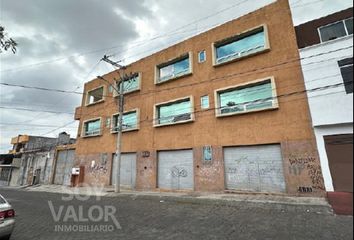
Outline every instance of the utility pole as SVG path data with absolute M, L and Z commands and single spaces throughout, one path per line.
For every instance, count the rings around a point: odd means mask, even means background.
M 109 57 L 105 55 L 102 59 L 104 61 L 118 68 L 118 71 L 120 76 L 120 80 L 118 83 L 118 90 L 115 85 L 113 88 L 117 93 L 118 95 L 118 112 L 119 112 L 117 124 L 118 131 L 117 138 L 116 155 L 117 161 L 116 172 L 114 173 L 116 176 L 115 187 L 115 191 L 116 193 L 120 193 L 120 174 L 122 151 L 122 141 L 123 125 L 124 103 L 124 82 L 125 78 L 124 71 L 122 75 L 120 74 L 119 70 L 123 70 L 123 71 L 127 68 L 109 59 Z M 106 79 L 100 78 L 104 80 Z

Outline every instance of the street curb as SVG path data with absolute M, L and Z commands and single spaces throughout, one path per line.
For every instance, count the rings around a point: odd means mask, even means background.
M 105 197 L 124 198 L 130 198 L 134 200 L 160 201 L 161 204 L 170 202 L 182 204 L 210 205 L 232 207 L 239 208 L 240 210 L 254 208 L 270 209 L 282 211 L 299 211 L 311 213 L 324 214 L 333 214 L 333 210 L 329 204 L 312 204 L 296 203 L 275 201 L 271 201 L 253 200 L 249 199 L 245 200 L 231 199 L 214 199 L 199 197 L 180 196 L 152 195 L 145 195 L 127 194 L 125 193 L 120 195 L 118 194 L 110 194 Z
M 25 185 L 23 186 L 14 186 L 16 187 L 12 186 L 1 186 L 0 189 L 3 188 L 1 189 L 16 190 L 21 190 L 25 189 L 29 187 L 29 185 Z
M 322 214 L 334 214 L 332 208 L 324 198 L 296 198 L 292 199 L 287 197 L 276 199 L 266 199 L 261 196 L 256 196 L 244 199 L 245 195 L 233 195 L 225 196 L 215 195 L 211 196 L 205 195 L 179 195 L 179 196 L 160 193 L 133 193 L 129 192 L 115 193 L 108 191 L 103 193 L 101 197 L 116 198 L 117 200 L 122 199 L 154 201 L 158 201 L 162 204 L 174 203 L 179 204 L 212 205 L 216 207 L 221 206 L 237 208 L 241 210 L 264 209 L 271 211 L 292 212 L 302 212 Z M 6 188 L 9 189 L 33 192 L 37 192 L 57 194 L 67 194 L 66 192 L 56 191 L 38 191 L 38 189 L 26 186 L 19 188 Z M 87 195 L 94 197 L 97 195 Z M 81 193 L 73 193 L 77 195 Z

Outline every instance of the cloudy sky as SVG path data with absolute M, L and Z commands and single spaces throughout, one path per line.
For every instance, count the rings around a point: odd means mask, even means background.
M 275 1 L 276 0 L 225 0 L 221 1 L 211 0 L 51 0 L 0 0 L 0 25 L 4 26 L 9 35 L 19 43 L 18 51 L 15 55 L 11 53 L 0 53 L 0 82 L 35 86 L 75 91 L 81 91 L 83 84 L 98 75 L 109 72 L 112 68 L 99 60 L 105 54 L 114 55 L 114 59 L 126 64 L 189 37 Z M 6 152 L 11 148 L 10 141 L 11 137 L 21 134 L 39 135 L 54 137 L 61 131 L 66 131 L 75 137 L 77 124 L 73 119 L 74 108 L 80 105 L 81 96 L 76 94 L 66 94 L 20 88 L 0 86 L 0 153 Z M 290 0 L 295 24 L 299 24 L 352 6 L 352 0 Z M 26 111 L 22 109 L 32 109 L 38 111 L 54 111 L 63 113 L 57 114 L 45 112 Z M 65 128 L 57 128 L 67 124 Z

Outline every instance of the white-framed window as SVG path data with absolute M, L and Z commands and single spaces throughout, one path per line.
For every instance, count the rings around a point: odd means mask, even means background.
M 159 84 L 162 83 L 188 75 L 192 73 L 192 55 L 193 54 L 189 53 L 180 57 L 162 64 L 156 66 L 156 71 L 155 84 Z
M 97 118 L 97 119 L 88 120 L 84 121 L 82 134 L 84 138 L 85 137 L 89 137 L 98 136 L 101 134 L 101 118 Z
M 193 97 L 190 96 L 185 98 L 174 100 L 168 102 L 155 105 L 154 114 L 154 126 L 156 127 L 170 125 L 185 123 L 194 121 L 194 114 L 193 107 L 194 109 Z
M 220 65 L 229 62 L 240 59 L 244 57 L 256 54 L 270 49 L 267 26 L 264 25 L 237 35 L 221 41 L 217 42 L 213 44 L 214 60 L 214 66 Z
M 198 61 L 199 63 L 203 63 L 206 62 L 206 52 L 204 49 L 202 52 L 201 50 L 198 54 Z
M 128 78 L 124 80 L 124 94 L 126 94 L 138 91 L 141 89 L 141 73 L 135 73 Z M 118 84 L 117 82 L 116 84 L 116 89 L 119 91 L 122 83 Z M 118 94 L 116 90 L 114 88 L 113 92 L 113 96 L 118 96 Z
M 101 86 L 97 88 L 89 91 L 87 92 L 86 101 L 86 106 L 95 104 L 104 101 L 105 89 L 105 87 L 103 86 Z
M 139 129 L 139 110 L 137 109 L 123 113 L 123 122 L 122 131 L 125 132 L 137 130 Z M 117 133 L 119 129 L 118 128 L 118 120 L 119 114 L 114 114 L 112 117 L 112 127 L 111 132 L 113 133 Z
M 275 81 L 273 77 L 270 78 L 259 80 L 244 84 L 230 87 L 218 90 L 217 89 L 215 94 L 216 98 L 216 113 L 217 117 L 241 114 L 252 112 L 261 111 L 271 109 L 275 109 L 279 107 L 276 90 Z
M 318 28 L 319 33 L 321 41 L 322 42 L 326 42 L 334 40 L 343 37 L 348 36 L 353 34 L 353 17 L 349 19 L 343 20 L 338 22 L 332 23 L 328 25 Z
M 206 110 L 204 109 L 209 109 L 210 107 L 210 103 L 209 96 L 207 95 L 203 96 L 201 98 L 201 109 Z

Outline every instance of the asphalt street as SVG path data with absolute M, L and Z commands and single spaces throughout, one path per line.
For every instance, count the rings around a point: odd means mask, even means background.
M 275 204 L 262 204 L 258 206 L 254 204 L 242 203 L 230 206 L 216 203 L 193 203 L 174 201 L 162 201 L 158 198 L 146 199 L 138 199 L 127 196 L 117 197 L 103 197 L 99 199 L 92 197 L 88 199 L 84 197 L 80 198 L 58 194 L 38 192 L 31 192 L 20 190 L 0 189 L 0 194 L 6 197 L 16 210 L 16 227 L 11 240 L 56 240 L 135 239 L 171 240 L 169 239 L 194 240 L 200 239 L 207 240 L 237 239 L 302 240 L 320 239 L 325 240 L 340 240 L 353 239 L 353 218 L 346 216 L 336 216 L 329 212 L 322 212 L 307 206 L 279 206 Z

